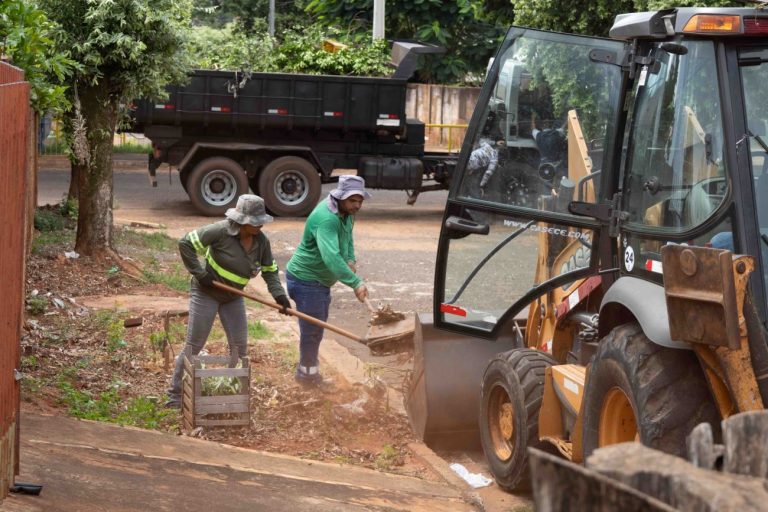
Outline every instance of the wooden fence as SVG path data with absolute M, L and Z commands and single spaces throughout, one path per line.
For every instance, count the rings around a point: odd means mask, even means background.
M 25 230 L 28 225 L 27 213 L 27 174 L 29 170 L 29 134 L 30 128 L 29 83 L 25 82 L 22 70 L 0 61 L 0 151 L 0 180 L 3 184 L 3 192 L 0 196 L 0 238 L 3 242 L 3 249 L 0 253 L 0 275 L 4 276 L 0 284 L 0 310 L 2 314 L 0 325 L 0 500 L 6 497 L 15 476 L 18 472 L 18 448 L 19 396 L 20 338 L 24 299 Z
M 426 137 L 427 148 L 432 150 L 438 149 L 456 152 L 460 150 L 466 131 L 466 126 L 471 118 L 480 92 L 480 88 L 474 87 L 458 87 L 437 85 L 415 84 L 409 84 L 406 99 L 406 113 L 408 117 L 419 119 L 427 124 Z

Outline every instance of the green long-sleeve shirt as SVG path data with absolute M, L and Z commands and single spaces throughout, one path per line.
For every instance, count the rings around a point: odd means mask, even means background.
M 360 286 L 362 280 L 349 268 L 348 262 L 355 262 L 353 238 L 353 216 L 333 212 L 329 207 L 327 199 L 317 205 L 306 221 L 301 242 L 285 269 L 299 279 L 305 281 L 316 281 L 330 288 L 337 280 L 354 289 Z
M 238 235 L 229 235 L 228 230 L 228 220 L 223 220 L 187 233 L 179 242 L 179 250 L 184 265 L 193 276 L 192 286 L 200 287 L 198 280 L 207 272 L 212 274 L 215 280 L 242 290 L 250 278 L 255 277 L 260 271 L 272 297 L 276 298 L 286 293 L 279 279 L 278 268 L 271 252 L 269 239 L 261 232 L 254 236 L 252 245 L 247 252 L 241 244 Z M 222 290 L 206 288 L 208 294 L 221 302 L 226 302 L 238 296 Z M 203 256 L 206 263 L 201 263 L 199 256 Z

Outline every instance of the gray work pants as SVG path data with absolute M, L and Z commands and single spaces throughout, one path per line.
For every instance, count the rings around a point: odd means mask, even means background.
M 190 289 L 189 318 L 185 344 L 183 350 L 176 359 L 171 386 L 167 391 L 171 401 L 180 400 L 183 370 L 183 355 L 189 357 L 197 355 L 203 348 L 211 331 L 217 312 L 226 334 L 230 355 L 234 362 L 237 358 L 247 356 L 247 322 L 243 297 L 238 297 L 222 304 L 194 285 Z

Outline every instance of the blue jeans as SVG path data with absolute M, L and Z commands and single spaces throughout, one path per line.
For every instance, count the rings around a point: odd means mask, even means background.
M 294 300 L 297 311 L 327 322 L 331 300 L 330 288 L 323 285 L 318 282 L 299 280 L 290 273 L 286 272 L 287 291 L 290 298 Z M 324 329 L 299 318 L 300 338 L 300 354 L 299 367 L 314 368 L 317 372 L 319 347 L 323 337 Z M 305 370 L 306 374 L 310 372 Z

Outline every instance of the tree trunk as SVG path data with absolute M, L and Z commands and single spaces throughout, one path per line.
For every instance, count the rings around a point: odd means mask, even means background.
M 109 84 L 107 80 L 96 86 L 81 86 L 79 90 L 82 114 L 85 125 L 86 150 L 76 165 L 80 166 L 78 180 L 79 210 L 75 250 L 82 255 L 100 256 L 107 254 L 115 254 L 112 248 L 113 192 L 113 179 L 112 162 L 113 142 L 118 110 L 117 98 L 109 95 Z

